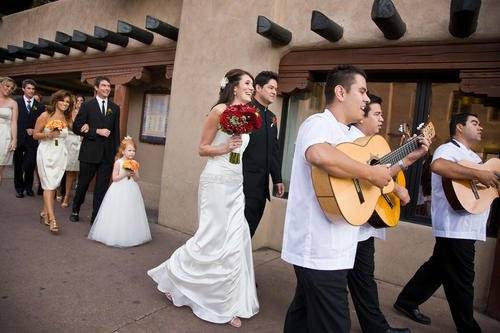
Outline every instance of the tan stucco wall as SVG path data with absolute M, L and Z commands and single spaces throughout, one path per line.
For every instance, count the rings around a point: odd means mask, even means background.
M 159 145 L 141 142 L 139 139 L 144 97 L 144 92 L 152 87 L 160 87 L 167 89 L 171 86 L 164 80 L 161 81 L 157 81 L 147 85 L 135 86 L 131 87 L 129 106 L 129 113 L 127 127 L 127 134 L 133 137 L 137 145 L 137 149 L 136 158 L 141 164 L 139 185 L 140 185 L 146 207 L 154 210 L 158 210 L 161 187 L 160 180 L 162 169 L 162 165 L 165 147 L 163 145 Z
M 432 235 L 432 230 L 430 227 L 406 222 L 401 222 L 396 228 L 387 230 L 387 236 L 385 241 L 380 240 L 376 240 L 375 250 L 376 268 L 375 275 L 377 279 L 389 282 L 398 285 L 404 286 L 415 273 L 418 268 L 432 256 L 435 239 Z M 495 252 L 496 239 L 488 238 L 486 242 L 476 241 L 475 269 L 475 306 L 480 309 L 484 310 L 486 306 Z M 441 287 L 436 294 L 444 299 L 444 292 Z

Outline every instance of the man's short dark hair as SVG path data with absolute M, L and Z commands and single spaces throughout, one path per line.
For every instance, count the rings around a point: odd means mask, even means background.
M 479 117 L 475 114 L 467 112 L 461 112 L 463 113 L 459 113 L 453 114 L 450 120 L 449 129 L 450 133 L 450 137 L 453 137 L 456 133 L 456 128 L 458 124 L 461 124 L 465 126 L 468 119 L 471 116 L 478 118 Z
M 94 85 L 95 87 L 99 87 L 99 86 L 102 81 L 106 81 L 111 84 L 111 82 L 109 78 L 104 76 L 98 76 L 95 78 Z
M 27 88 L 25 87 L 29 84 L 36 88 L 36 82 L 34 80 L 30 79 L 26 79 L 22 81 L 22 88 Z
M 325 86 L 325 97 L 327 105 L 333 102 L 335 96 L 334 89 L 338 84 L 345 88 L 348 93 L 352 84 L 354 83 L 356 75 L 360 75 L 366 79 L 366 74 L 362 69 L 352 65 L 339 65 L 328 73 Z
M 382 99 L 381 97 L 368 92 L 367 95 L 369 97 L 370 101 L 367 105 L 364 110 L 364 116 L 366 117 L 371 109 L 371 107 L 370 109 L 371 104 L 377 104 L 382 105 L 383 100 Z
M 258 86 L 262 87 L 268 83 L 269 83 L 269 81 L 273 79 L 274 79 L 277 83 L 279 78 L 277 73 L 270 71 L 262 71 L 255 77 L 255 81 L 254 82 L 255 86 L 260 85 Z

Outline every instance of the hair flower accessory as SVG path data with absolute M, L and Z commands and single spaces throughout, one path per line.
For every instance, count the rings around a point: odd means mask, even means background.
M 122 141 L 123 142 L 128 140 L 132 140 L 132 137 L 128 135 L 124 137 Z
M 225 76 L 221 79 L 220 84 L 221 89 L 224 89 L 229 82 L 228 78 Z

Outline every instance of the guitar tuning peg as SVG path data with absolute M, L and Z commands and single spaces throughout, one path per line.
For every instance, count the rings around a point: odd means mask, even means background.
M 421 130 L 424 126 L 424 123 L 420 123 L 417 127 L 417 130 Z

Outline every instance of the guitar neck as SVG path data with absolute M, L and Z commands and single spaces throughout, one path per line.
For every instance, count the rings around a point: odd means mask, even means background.
M 401 160 L 419 147 L 418 137 L 413 137 L 404 144 L 390 153 L 382 157 L 378 162 L 378 164 L 390 164 L 391 166 L 397 164 Z

